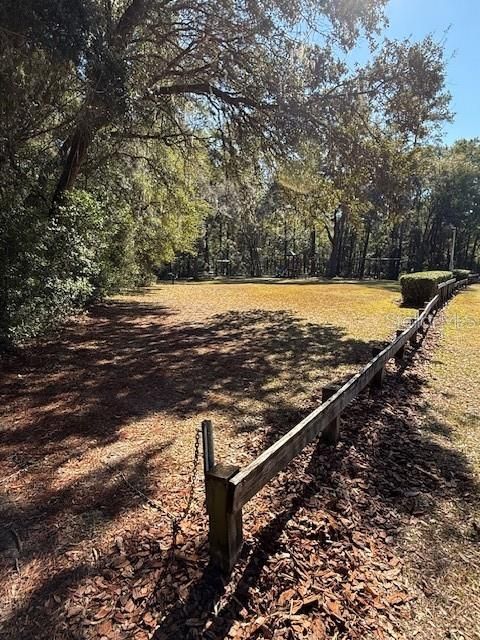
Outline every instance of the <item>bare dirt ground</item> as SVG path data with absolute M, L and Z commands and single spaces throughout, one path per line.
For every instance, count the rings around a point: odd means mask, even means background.
M 393 366 L 381 400 L 367 394 L 346 413 L 342 442 L 334 452 L 320 445 L 310 448 L 247 507 L 244 518 L 247 545 L 231 581 L 226 586 L 208 567 L 201 477 L 197 479 L 193 507 L 172 548 L 170 515 L 180 514 L 188 498 L 195 433 L 202 418 L 210 417 L 216 426 L 218 458 L 243 464 L 318 403 L 321 385 L 355 370 L 368 359 L 373 342 L 390 337 L 400 317 L 411 316 L 413 311 L 397 307 L 398 291 L 390 282 L 368 285 L 330 284 L 213 284 L 161 286 L 99 306 L 56 338 L 5 363 L 2 381 L 1 452 L 2 567 L 2 638 L 273 638 L 405 638 L 425 631 L 428 620 L 418 619 L 415 603 L 421 595 L 405 532 L 430 519 L 443 499 L 472 505 L 479 487 L 467 452 L 435 440 L 424 425 L 432 399 L 425 368 L 436 336 L 431 337 L 406 368 Z M 470 628 L 461 638 L 475 638 L 475 620 L 470 616 Z M 426 544 L 424 562 L 433 558 Z M 146 495 L 161 507 L 155 510 Z

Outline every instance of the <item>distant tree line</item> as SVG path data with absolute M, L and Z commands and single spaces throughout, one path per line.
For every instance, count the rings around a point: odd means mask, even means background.
M 323 184 L 315 186 L 319 173 L 309 182 L 305 181 L 305 165 L 301 161 L 262 182 L 250 175 L 236 181 L 216 181 L 208 215 L 204 219 L 196 253 L 179 254 L 169 268 L 177 271 L 180 277 L 243 275 L 254 277 L 269 275 L 289 277 L 314 276 L 363 278 L 367 277 L 397 279 L 401 272 L 448 268 L 453 247 L 456 266 L 478 271 L 480 266 L 480 140 L 462 140 L 451 146 L 418 146 L 407 152 L 398 148 L 382 149 L 380 157 L 374 157 L 371 176 L 364 165 L 359 191 L 351 200 L 344 192 L 336 191 L 331 178 L 323 177 Z M 310 150 L 310 160 L 323 157 L 318 149 Z M 325 198 L 330 188 L 332 201 L 326 205 Z
M 0 343 L 6 347 L 38 335 L 86 305 L 124 287 L 144 284 L 159 274 L 201 278 L 208 274 L 365 276 L 378 274 L 396 277 L 398 270 L 443 265 L 448 258 L 452 225 L 458 229 L 458 261 L 470 267 L 478 262 L 478 141 L 460 142 L 449 149 L 431 145 L 436 131 L 450 116 L 442 47 L 430 37 L 418 43 L 381 40 L 385 0 L 224 0 L 1 0 L 0 9 Z M 350 69 L 345 57 L 362 36 L 372 44 L 369 63 Z

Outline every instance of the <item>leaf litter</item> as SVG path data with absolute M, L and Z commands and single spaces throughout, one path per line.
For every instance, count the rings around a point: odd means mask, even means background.
M 417 637 L 425 629 L 415 629 L 416 605 L 420 590 L 405 565 L 413 563 L 402 547 L 406 529 L 422 527 L 422 518 L 435 519 L 435 502 L 476 492 L 470 468 L 454 453 L 432 444 L 424 429 L 427 374 L 424 363 L 430 359 L 437 340 L 430 336 L 406 366 L 390 365 L 384 391 L 364 394 L 343 414 L 342 439 L 335 451 L 318 443 L 310 446 L 245 508 L 244 525 L 246 540 L 242 555 L 228 582 L 208 566 L 206 518 L 200 489 L 191 518 L 183 524 L 173 555 L 168 544 L 168 523 L 152 514 L 146 527 L 117 536 L 108 547 L 92 551 L 93 562 L 65 592 L 51 594 L 34 605 L 54 624 L 56 636 L 99 640 L 195 638 L 271 638 L 288 640 L 297 638 L 378 639 Z M 163 500 L 163 508 L 178 511 L 178 494 L 171 493 L 171 502 Z M 261 428 L 257 428 L 254 442 L 262 442 Z

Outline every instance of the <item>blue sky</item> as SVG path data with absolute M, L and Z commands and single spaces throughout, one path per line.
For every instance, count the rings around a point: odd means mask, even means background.
M 431 32 L 437 39 L 445 39 L 448 66 L 447 79 L 447 87 L 452 95 L 451 110 L 456 113 L 454 122 L 445 126 L 444 142 L 450 143 L 459 138 L 467 138 L 480 137 L 480 0 L 390 0 L 386 11 L 390 24 L 386 32 L 387 37 L 401 39 L 408 37 L 418 41 Z

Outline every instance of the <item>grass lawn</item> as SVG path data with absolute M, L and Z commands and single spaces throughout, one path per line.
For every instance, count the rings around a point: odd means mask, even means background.
M 435 398 L 437 423 L 431 426 L 450 435 L 453 442 L 470 460 L 480 482 L 480 357 L 480 286 L 477 285 L 464 294 L 456 297 L 446 310 L 443 337 L 435 359 L 432 364 L 432 393 Z

